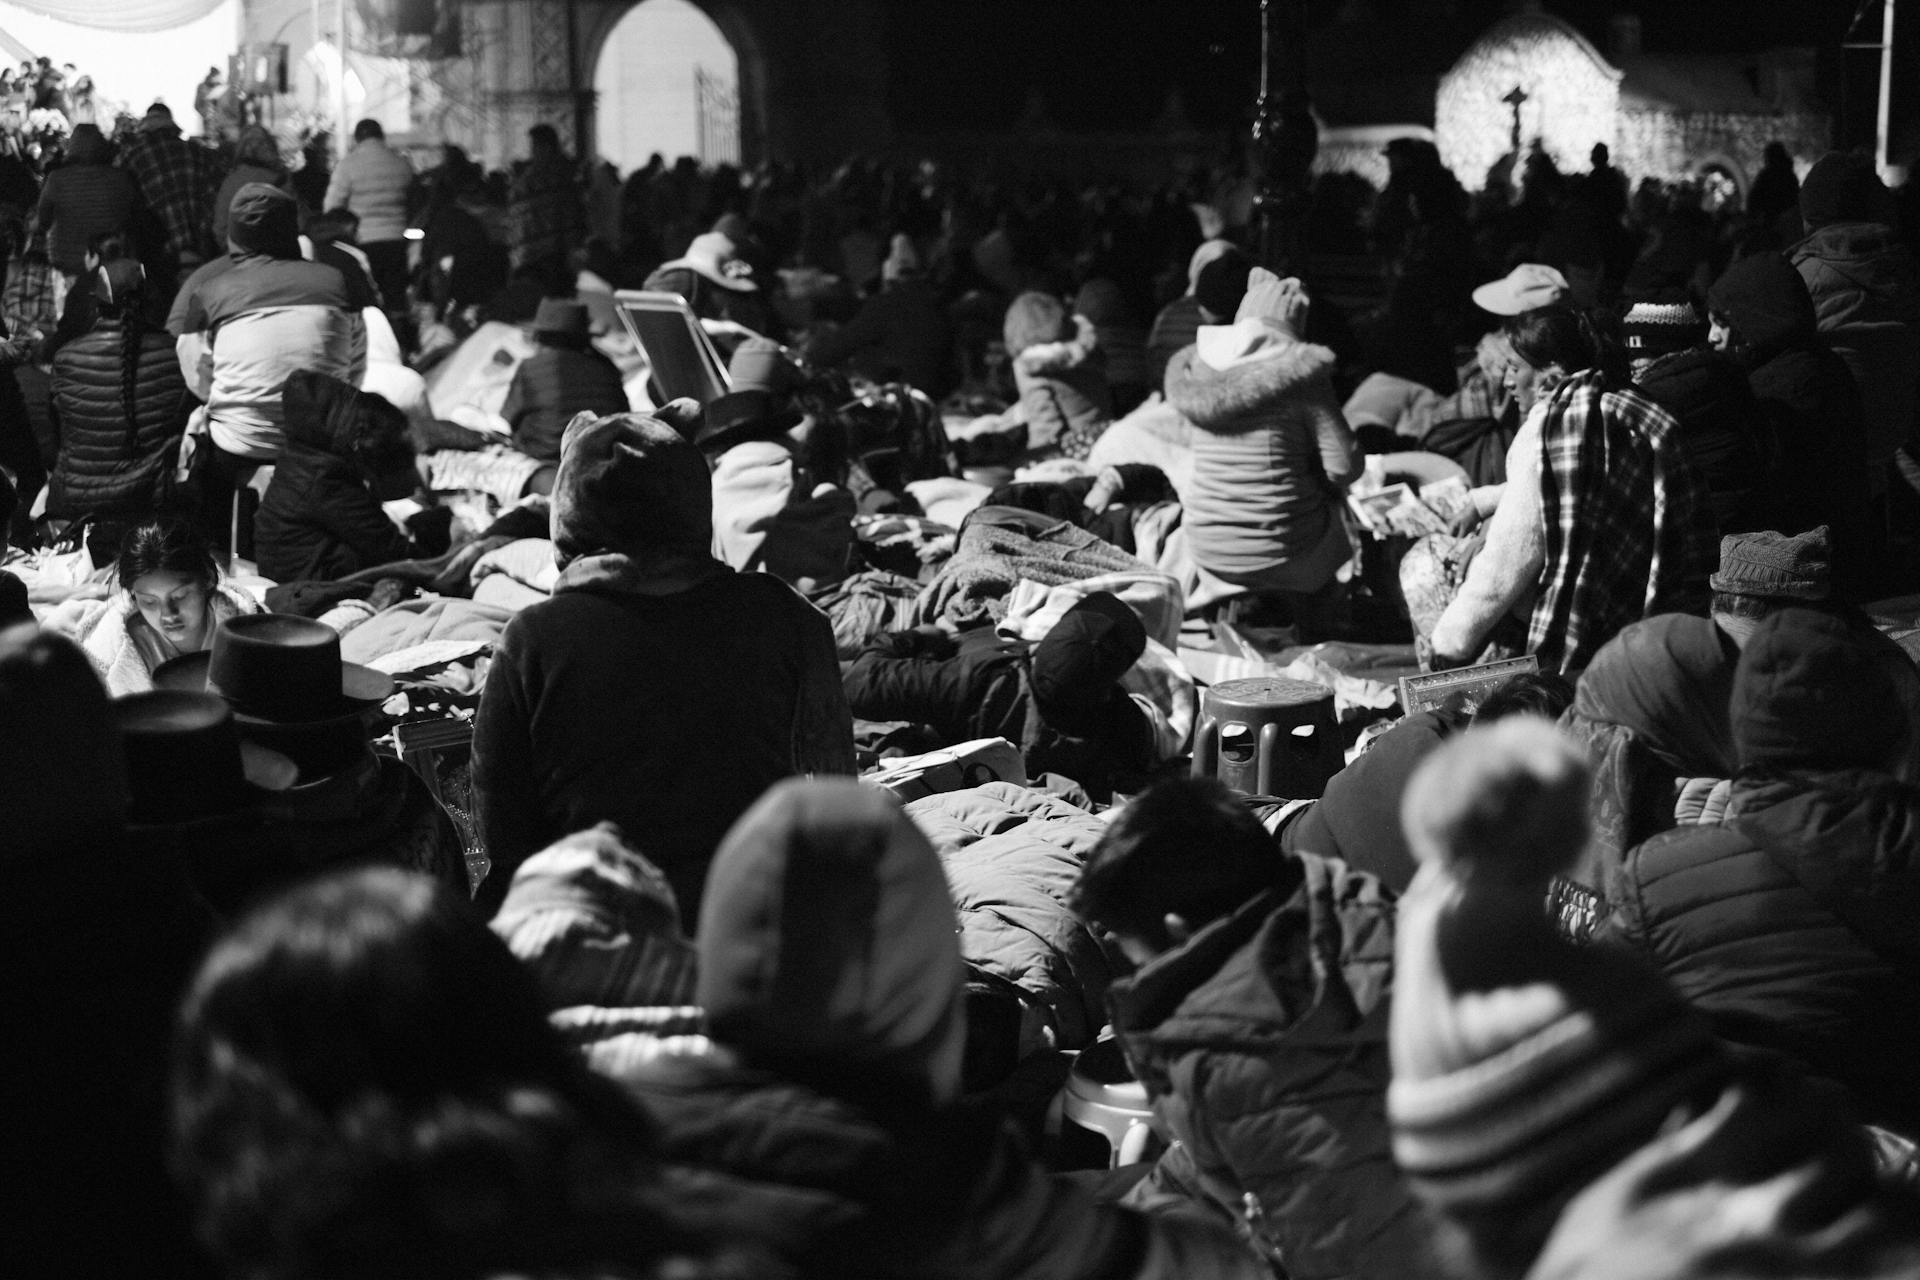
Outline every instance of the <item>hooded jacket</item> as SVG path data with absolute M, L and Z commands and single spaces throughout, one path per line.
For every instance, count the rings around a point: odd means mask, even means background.
M 1180 1224 L 1154 1224 L 1105 1206 L 1043 1173 L 1003 1116 L 959 1100 L 965 1024 L 954 916 L 939 861 L 889 796 L 847 781 L 778 785 L 741 817 L 716 857 L 699 928 L 699 997 L 709 1016 L 714 1052 L 660 1056 L 622 1076 L 658 1123 L 664 1158 L 728 1176 L 803 1277 L 1021 1277 L 1252 1276 L 1257 1265 L 1226 1239 Z
M 1778 442 L 1777 468 L 1768 480 L 1774 495 L 1773 514 L 1782 533 L 1804 532 L 1824 523 L 1830 526 L 1839 594 L 1856 599 L 1868 545 L 1867 514 L 1870 509 L 1869 453 L 1860 392 L 1844 362 L 1820 341 L 1813 302 L 1801 278 L 1781 254 L 1763 251 L 1735 263 L 1709 290 L 1709 310 L 1729 321 L 1735 333 L 1736 355 L 1747 369 L 1749 384 Z
M 1891 227 L 1879 222 L 1847 221 L 1819 227 L 1790 250 L 1790 260 L 1805 281 L 1815 306 L 1819 330 L 1852 372 L 1861 392 L 1870 459 L 1882 463 L 1913 436 L 1920 407 L 1920 278 L 1911 249 L 1897 238 Z
M 85 256 L 91 237 L 97 233 L 126 228 L 145 203 L 138 183 L 128 171 L 113 166 L 111 145 L 96 126 L 81 125 L 74 129 L 64 164 L 47 175 L 34 218 L 38 229 L 47 235 L 48 258 L 55 268 L 70 275 L 86 271 Z
M 1774 527 L 1768 485 L 1771 456 L 1776 447 L 1755 402 L 1743 370 L 1724 354 L 1706 349 L 1690 349 L 1658 358 L 1637 378 L 1636 389 L 1675 418 L 1681 443 L 1707 483 L 1716 524 L 1723 535 Z
M 288 376 L 284 391 L 286 444 L 254 521 L 259 572 L 275 581 L 334 580 L 370 567 L 408 557 L 411 541 L 389 520 L 370 484 L 406 483 L 413 463 L 405 415 L 382 399 L 321 373 L 301 371 Z
M 318 372 L 357 386 L 365 368 L 365 338 L 356 292 L 337 268 L 301 259 L 295 199 L 282 189 L 252 183 L 237 194 L 231 210 L 228 261 L 210 263 L 187 280 L 169 318 L 189 385 L 206 400 L 210 437 L 224 451 L 259 462 L 273 462 L 284 444 L 282 388 L 290 373 Z
M 1198 428 L 1193 440 L 1193 477 L 1185 496 L 1184 523 L 1193 557 L 1202 568 L 1238 586 L 1307 592 L 1323 587 L 1352 549 L 1338 513 L 1339 495 L 1360 471 L 1357 450 L 1331 383 L 1334 355 L 1326 347 L 1295 341 L 1258 319 L 1202 328 L 1197 346 L 1176 356 L 1167 373 L 1168 400 Z
M 194 404 L 176 362 L 173 342 L 163 329 L 140 332 L 130 357 L 133 365 L 131 385 L 124 376 L 123 361 L 128 359 L 123 320 L 102 318 L 84 335 L 62 346 L 53 361 L 52 398 L 59 425 L 60 449 L 50 484 L 48 513 L 75 517 L 88 513 L 117 518 L 145 518 L 159 508 L 171 480 L 173 460 Z M 131 423 L 125 405 L 129 395 L 133 406 Z
M 1920 917 L 1920 792 L 1883 771 L 1909 731 L 1891 679 L 1844 620 L 1793 608 L 1764 620 L 1742 654 L 1731 703 L 1739 766 L 1724 823 L 1667 831 L 1628 853 L 1612 926 L 1616 935 L 1650 954 L 1686 999 L 1712 1016 L 1722 1038 L 1787 1057 L 1851 1090 L 1865 1118 L 1915 1137 L 1920 1121 L 1912 1083 L 1920 1069 L 1920 945 L 1913 922 Z
M 711 556 L 711 490 L 704 459 L 680 433 L 657 418 L 625 414 L 576 421 L 566 435 L 552 499 L 552 530 L 561 572 L 552 596 L 518 613 L 500 638 L 476 719 L 474 779 L 482 829 L 494 868 L 476 897 L 489 910 L 498 905 L 519 862 L 564 835 L 612 820 L 661 868 L 689 917 L 698 911 L 709 862 L 728 826 L 772 783 L 798 773 L 853 773 L 852 736 L 830 622 L 787 585 L 763 573 L 738 574 Z
M 1374 878 L 1310 854 L 1285 861 L 1285 881 L 1113 985 L 1111 1000 L 1116 1032 L 1159 1117 L 1175 1140 L 1138 1200 L 1172 1189 L 1209 1204 L 1290 1278 L 1418 1276 L 1423 1271 L 1423 1237 L 1408 1189 L 1393 1164 L 1384 1097 L 1389 1078 L 1387 1022 L 1393 951 L 1394 898 Z

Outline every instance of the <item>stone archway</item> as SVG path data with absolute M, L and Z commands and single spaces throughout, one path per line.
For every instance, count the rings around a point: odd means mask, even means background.
M 755 16 L 741 0 L 687 0 L 711 21 L 731 48 L 736 62 L 740 161 L 747 165 L 766 157 L 768 73 L 764 46 Z M 609 41 L 620 24 L 647 0 L 578 0 L 579 52 L 583 86 L 591 86 Z

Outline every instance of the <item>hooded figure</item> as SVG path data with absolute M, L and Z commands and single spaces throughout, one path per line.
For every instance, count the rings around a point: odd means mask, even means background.
M 71 277 L 85 271 L 87 246 L 96 234 L 128 228 L 145 205 L 138 183 L 128 171 L 114 166 L 112 146 L 97 125 L 76 125 L 69 140 L 65 163 L 47 175 L 34 216 L 35 228 L 46 237 L 48 256 L 53 267 Z
M 256 552 L 261 574 L 279 583 L 311 580 L 332 581 L 368 568 L 409 557 L 416 547 L 385 515 L 380 504 L 410 495 L 416 479 L 405 415 L 382 399 L 321 373 L 301 371 L 288 375 L 284 392 L 287 443 L 255 519 Z
M 1739 763 L 1724 823 L 1667 831 L 1629 852 L 1613 930 L 1654 958 L 1684 996 L 1713 1018 L 1721 1038 L 1787 1057 L 1850 1090 L 1865 1119 L 1911 1136 L 1920 1134 L 1920 1111 L 1911 1084 L 1920 1068 L 1920 946 L 1912 923 L 1920 913 L 1920 873 L 1912 853 L 1920 843 L 1920 791 L 1891 775 L 1912 733 L 1892 678 L 1845 619 L 1791 607 L 1761 621 L 1742 652 L 1732 691 L 1733 737 Z
M 1894 200 L 1868 158 L 1832 151 L 1813 164 L 1798 198 L 1808 235 L 1788 251 L 1791 262 L 1806 283 L 1817 313 L 1818 329 L 1852 372 L 1861 392 L 1869 460 L 1882 465 L 1909 440 L 1920 404 L 1920 277 L 1911 248 L 1896 234 Z
M 1144 1220 L 1095 1203 L 1035 1164 L 1003 1115 L 960 1099 L 966 1028 L 955 917 L 938 857 L 889 796 L 847 780 L 779 783 L 739 818 L 714 859 L 698 931 L 700 1002 L 707 1011 L 714 1046 L 706 1051 L 661 1055 L 621 1075 L 657 1121 L 664 1158 L 726 1175 L 736 1199 L 761 1211 L 737 1216 L 760 1224 L 804 1276 L 921 1277 L 1252 1276 L 1263 1272 L 1226 1237 L 1178 1223 Z
M 223 245 L 227 243 L 230 224 L 230 208 L 234 195 L 245 185 L 257 183 L 289 189 L 291 179 L 272 134 L 258 125 L 249 125 L 241 130 L 236 146 L 233 164 L 216 193 L 213 201 L 212 226 L 215 242 Z
M 583 413 L 565 431 L 552 500 L 552 534 L 561 571 L 552 597 L 519 612 L 500 639 L 476 719 L 473 781 L 492 872 L 477 896 L 487 910 L 497 907 L 519 862 L 562 836 L 611 819 L 664 871 L 687 915 L 697 913 L 708 863 L 727 826 L 770 784 L 791 774 L 853 772 L 851 731 L 830 624 L 786 584 L 765 574 L 736 572 L 712 556 L 712 499 L 707 467 L 695 445 L 660 417 L 624 413 L 595 419 Z
M 1594 775 L 1593 838 L 1572 878 L 1606 896 L 1627 849 L 1675 825 L 1677 785 L 1690 779 L 1732 778 L 1736 767 L 1728 705 L 1739 653 L 1732 640 L 1708 619 L 1685 614 L 1663 614 L 1630 625 L 1600 649 L 1579 682 L 1573 705 L 1562 718 L 1562 728 L 1587 746 Z
M 1819 340 L 1814 305 L 1801 277 L 1781 254 L 1761 251 L 1733 264 L 1708 292 L 1715 344 L 1741 364 L 1778 447 L 1769 482 L 1776 529 L 1795 534 L 1825 523 L 1831 529 L 1838 592 L 1847 599 L 1861 599 L 1861 576 L 1868 566 L 1868 518 L 1871 488 L 1861 394 L 1844 362 Z

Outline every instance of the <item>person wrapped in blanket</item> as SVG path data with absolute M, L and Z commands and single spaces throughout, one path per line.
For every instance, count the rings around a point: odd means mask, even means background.
M 1400 572 L 1424 667 L 1442 669 L 1524 652 L 1536 654 L 1544 670 L 1579 672 L 1606 641 L 1636 619 L 1667 611 L 1704 612 L 1717 535 L 1705 482 L 1684 449 L 1673 418 L 1627 385 L 1585 313 L 1558 304 L 1527 311 L 1504 327 L 1516 356 L 1506 374 L 1525 418 L 1509 452 L 1505 485 L 1476 491 L 1473 515 L 1487 519 L 1480 539 L 1433 534 L 1411 550 Z
M 925 723 L 946 745 L 999 736 L 1021 747 L 1030 778 L 1051 772 L 1076 781 L 1096 800 L 1106 801 L 1117 787 L 1139 779 L 1154 763 L 1153 733 L 1147 717 L 1117 683 L 1145 651 L 1147 635 L 1139 616 L 1111 593 L 1097 591 L 1074 606 L 1038 644 L 1001 637 L 990 624 L 955 633 L 938 625 L 884 634 L 874 639 L 844 672 L 849 709 L 860 719 Z
M 1092 446 L 1113 419 L 1113 402 L 1095 327 L 1085 316 L 1070 315 L 1059 298 L 1032 290 L 1013 299 L 1003 321 L 1003 340 L 1012 365 L 1019 399 L 1012 413 L 1026 425 L 1029 456 L 1032 460 L 1060 456 L 1084 460 Z

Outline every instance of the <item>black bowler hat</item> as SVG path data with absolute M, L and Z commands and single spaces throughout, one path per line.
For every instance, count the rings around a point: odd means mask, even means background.
M 240 725 L 310 725 L 351 717 L 384 700 L 392 691 L 392 677 L 371 668 L 341 661 L 339 635 L 323 623 L 293 615 L 257 614 L 233 617 L 220 623 L 211 648 L 170 660 L 154 672 L 155 688 L 216 694 L 225 699 Z
M 119 732 L 126 763 L 130 802 L 128 822 L 141 826 L 184 826 L 236 816 L 254 809 L 271 795 L 293 785 L 299 768 L 288 756 L 242 739 L 227 703 L 212 694 L 157 690 L 121 698 L 110 704 L 109 715 Z

